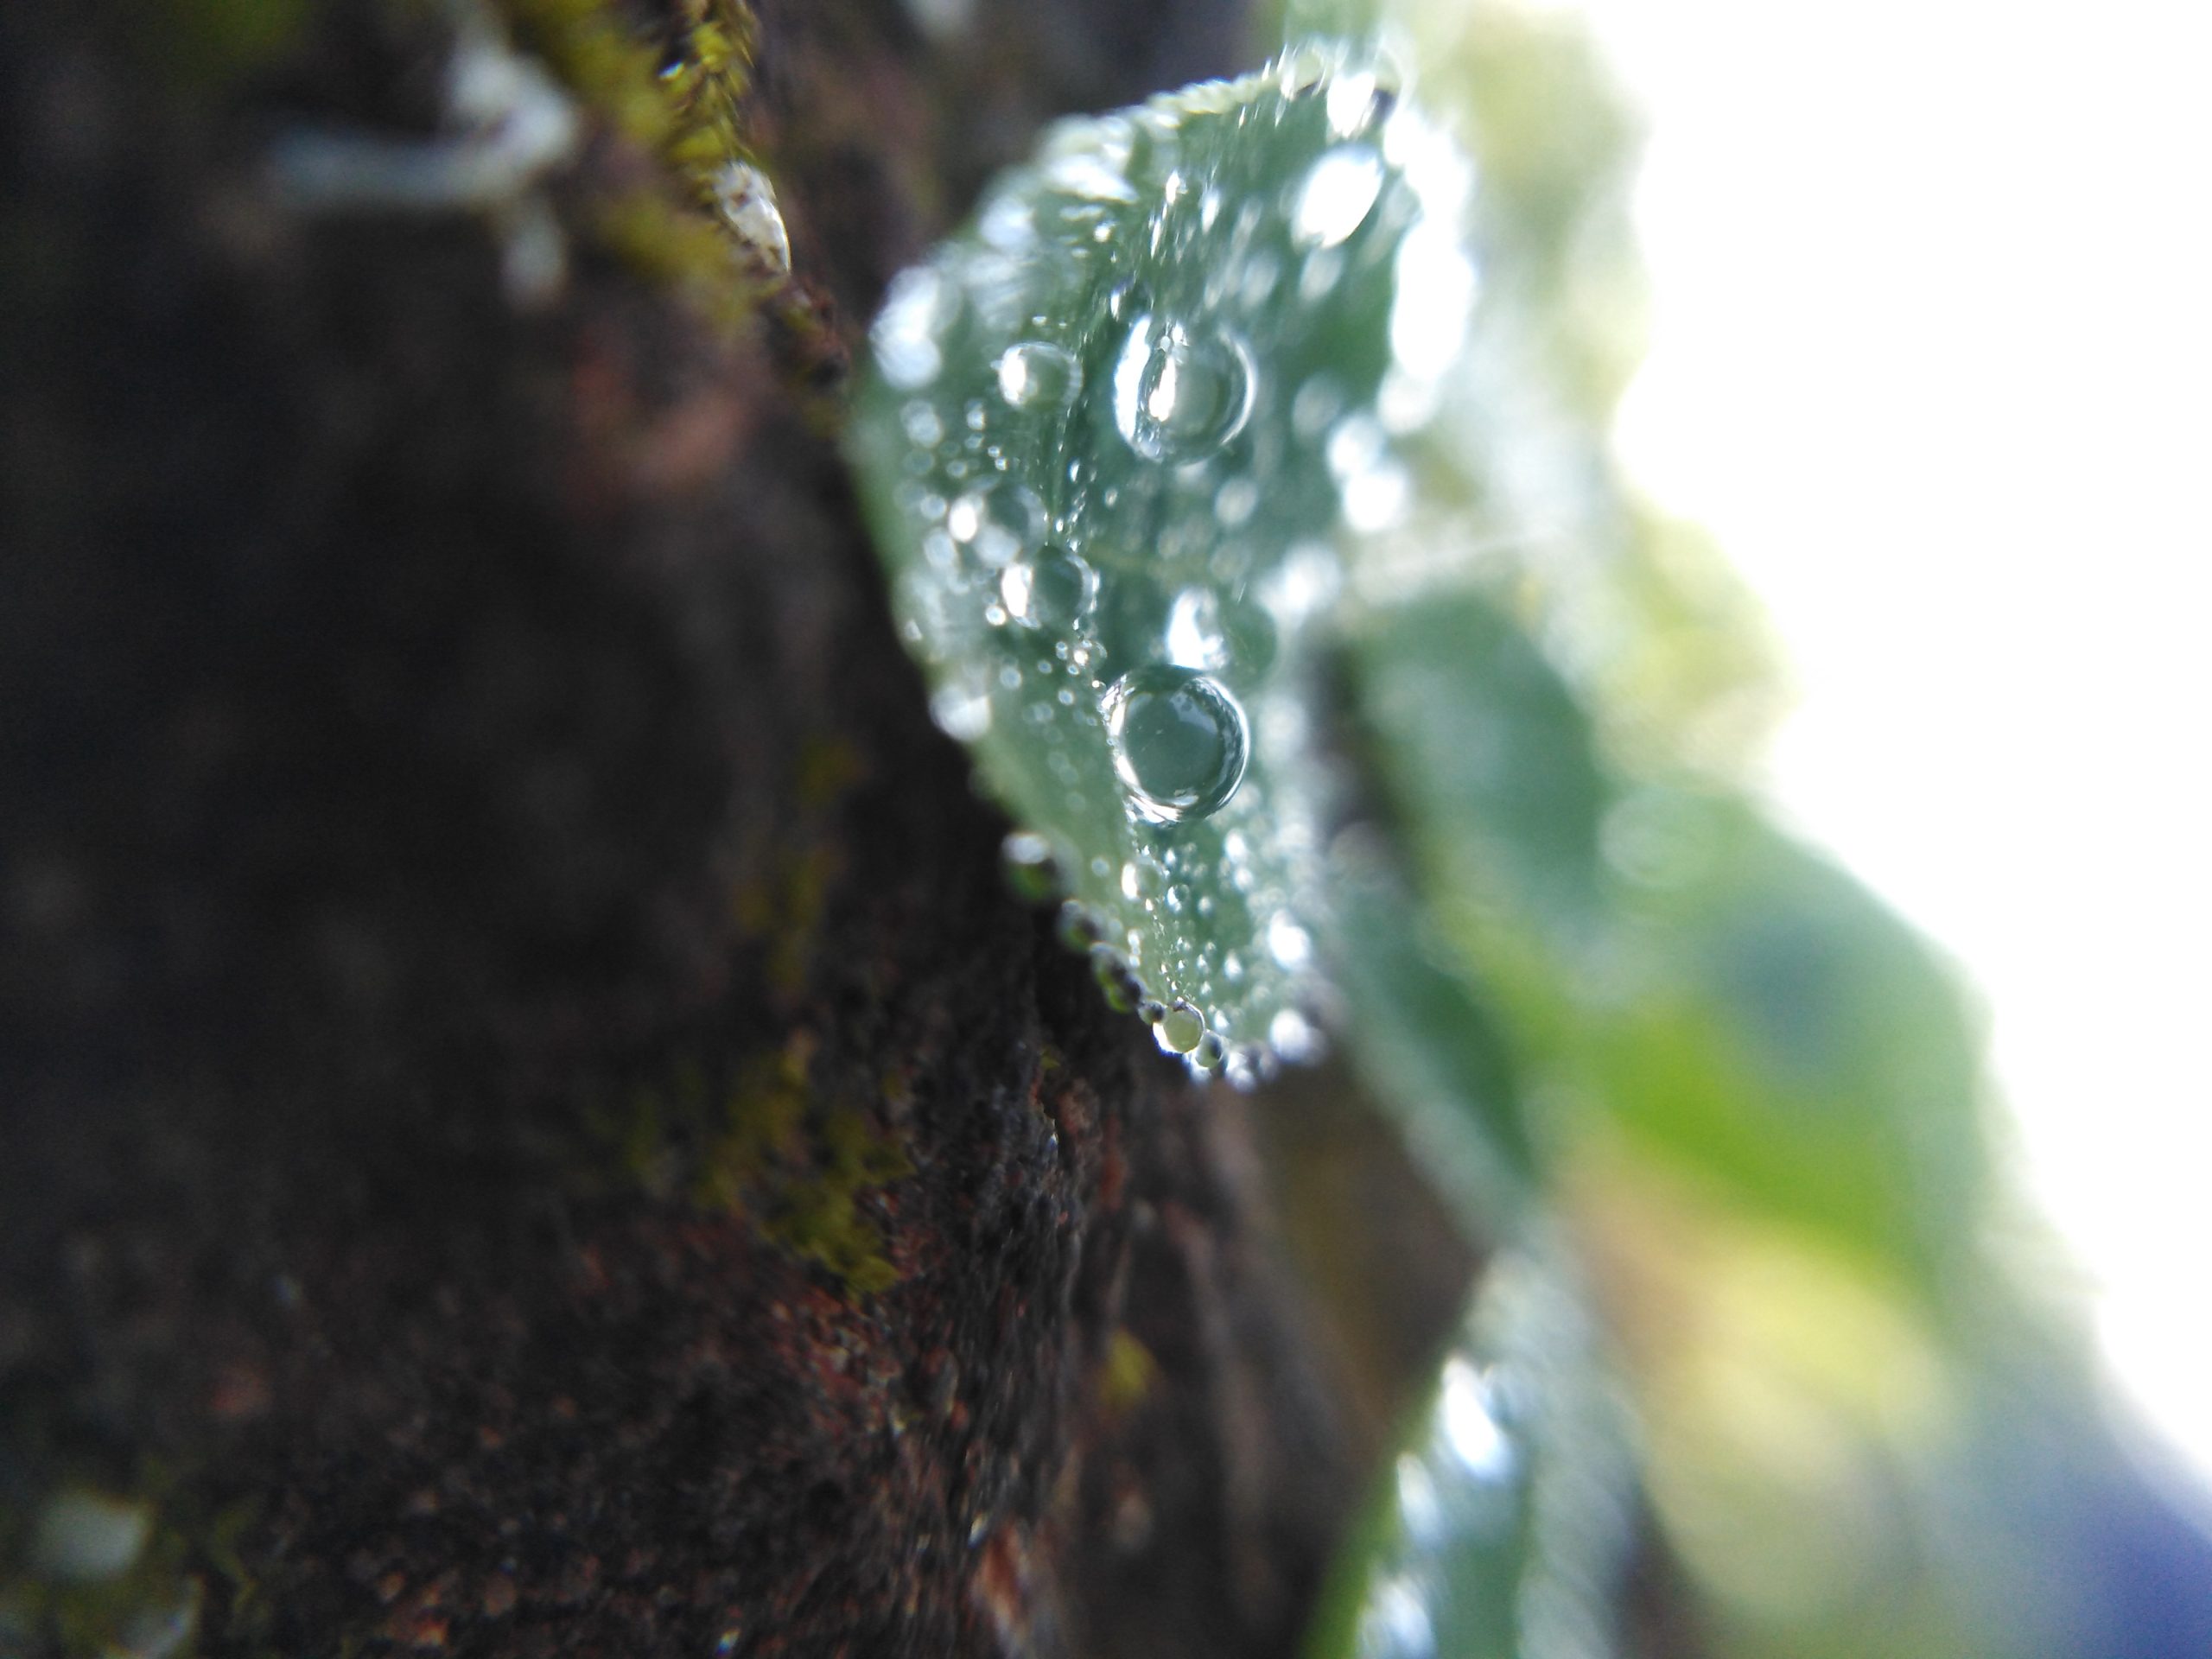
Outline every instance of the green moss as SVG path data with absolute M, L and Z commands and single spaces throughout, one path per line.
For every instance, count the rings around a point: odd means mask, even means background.
M 910 1175 L 914 1166 L 901 1147 L 878 1127 L 874 1113 L 854 1102 L 822 1100 L 811 1084 L 815 1039 L 801 1030 L 779 1050 L 747 1058 L 716 1104 L 698 1064 L 679 1065 L 664 1084 L 632 1090 L 623 1109 L 601 1115 L 591 1126 L 628 1176 L 657 1198 L 683 1194 L 702 1209 L 746 1217 L 765 1240 L 836 1275 L 853 1294 L 867 1295 L 886 1289 L 899 1280 L 879 1230 L 862 1206 L 867 1192 Z

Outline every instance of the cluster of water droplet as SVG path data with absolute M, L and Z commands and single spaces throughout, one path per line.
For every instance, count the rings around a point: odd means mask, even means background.
M 874 374 L 857 409 L 853 444 L 889 565 L 904 635 L 931 671 L 938 724 L 975 748 L 983 773 L 1026 828 L 1007 842 L 1008 869 L 1027 892 L 1064 893 L 1069 941 L 1091 952 L 1107 995 L 1150 1018 L 1162 1047 L 1237 1077 L 1313 1052 L 1314 868 L 1319 805 L 1300 673 L 1305 635 L 1339 586 L 1338 538 L 1377 525 L 1404 492 L 1389 440 L 1455 346 L 1406 313 L 1440 290 L 1433 276 L 1407 271 L 1405 249 L 1446 222 L 1459 265 L 1458 203 L 1434 188 L 1435 136 L 1397 99 L 1389 77 L 1336 49 L 1306 48 L 1243 80 L 1204 84 L 1122 114 L 1055 127 L 1035 162 L 998 181 L 969 231 L 895 282 L 873 335 Z

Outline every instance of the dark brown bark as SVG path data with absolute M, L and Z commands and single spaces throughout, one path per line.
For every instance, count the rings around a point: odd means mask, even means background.
M 442 35 L 427 8 L 329 3 L 264 62 L 211 69 L 185 48 L 184 4 L 119 13 L 21 0 L 0 10 L 0 417 L 6 490 L 0 569 L 0 1545 L 16 1557 L 43 1495 L 70 1481 L 146 1497 L 178 1572 L 200 1580 L 207 1652 L 1285 1654 L 1353 1491 L 1313 1341 L 1254 1226 L 1247 1126 L 1235 1103 L 1192 1090 L 998 880 L 1000 834 L 894 640 L 833 439 L 836 369 L 880 288 L 1045 115 L 1232 66 L 1234 5 L 1045 3 L 989 10 L 970 57 L 932 59 L 888 4 L 763 5 L 753 122 L 791 213 L 800 286 L 777 321 L 729 336 L 578 226 L 648 160 L 602 132 L 557 191 L 573 267 L 555 303 L 519 309 L 501 285 L 499 236 L 479 215 L 302 214 L 272 200 L 261 168 L 271 140 L 304 121 L 421 133 L 435 120 Z

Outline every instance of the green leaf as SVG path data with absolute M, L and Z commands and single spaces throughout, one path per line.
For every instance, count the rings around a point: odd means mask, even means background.
M 1745 1205 L 1802 1225 L 1929 1292 L 1938 1291 L 1969 1248 L 1981 1168 L 1977 1047 L 1955 983 L 1926 944 L 1847 874 L 1774 830 L 1748 803 L 1707 786 L 1628 784 L 1605 764 L 1589 715 L 1534 643 L 1494 607 L 1472 594 L 1447 594 L 1371 613 L 1354 639 L 1352 695 L 1374 763 L 1413 850 L 1420 906 L 1436 918 L 1506 1035 L 1508 1052 L 1537 1081 L 1564 1084 L 1649 1147 L 1701 1172 Z M 1448 1046 L 1461 1020 L 1450 1015 L 1411 1040 Z M 1537 1123 L 1530 1141 L 1540 1151 L 1561 1126 Z
M 1631 1470 L 1621 1415 L 1590 1316 L 1554 1249 L 1544 1246 L 1495 1259 L 1424 1404 L 1345 1552 L 1306 1649 L 1311 1659 L 1543 1659 L 1602 1656 L 1612 1649 L 1611 1601 L 1628 1529 Z
M 1468 178 L 1451 150 L 1370 68 L 1332 49 L 1306 48 L 1245 79 L 1198 86 L 1127 112 L 1056 126 L 1035 162 L 995 183 L 968 229 L 894 286 L 874 334 L 874 359 L 855 408 L 850 441 L 906 639 L 929 671 L 939 724 L 971 746 L 981 773 L 1023 827 L 1008 852 L 1036 886 L 1062 887 L 1111 995 L 1148 1008 L 1162 1043 L 1215 1064 L 1309 1047 L 1323 777 L 1311 753 L 1310 635 L 1341 583 L 1340 543 L 1396 512 L 1407 486 L 1391 431 L 1417 416 L 1473 291 L 1458 225 Z

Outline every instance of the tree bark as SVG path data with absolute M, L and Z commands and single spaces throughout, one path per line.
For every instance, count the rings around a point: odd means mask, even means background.
M 543 182 L 567 241 L 566 282 L 537 303 L 518 300 L 500 212 L 304 211 L 269 184 L 271 147 L 310 127 L 431 142 L 449 32 L 429 7 L 321 0 L 271 43 L 248 8 L 10 2 L 0 13 L 0 433 L 6 481 L 0 578 L 0 1599 L 31 1651 L 73 1651 L 60 1611 L 97 1624 L 196 1584 L 200 1651 L 253 1653 L 1270 1655 L 1287 1653 L 1352 1495 L 1351 1459 L 1312 1332 L 1255 1221 L 1248 1126 L 1235 1103 L 1192 1090 L 999 879 L 1001 835 L 894 638 L 834 439 L 838 373 L 882 284 L 1049 116 L 1235 66 L 1235 5 L 1051 0 L 987 8 L 959 50 L 932 53 L 887 3 L 762 4 L 747 120 L 791 217 L 796 286 L 735 331 L 589 226 L 655 163 L 599 120 L 578 162 Z M 55 1491 L 92 1487 L 146 1506 L 153 1536 L 116 1605 L 35 1588 L 37 1530 Z

